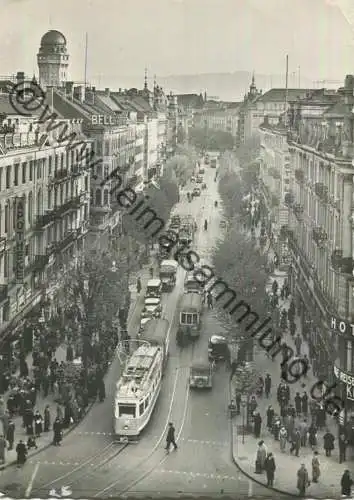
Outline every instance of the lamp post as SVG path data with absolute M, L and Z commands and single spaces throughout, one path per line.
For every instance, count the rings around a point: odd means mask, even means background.
M 242 444 L 244 444 L 245 440 L 245 414 L 247 403 L 247 396 L 245 395 L 241 395 L 242 414 Z

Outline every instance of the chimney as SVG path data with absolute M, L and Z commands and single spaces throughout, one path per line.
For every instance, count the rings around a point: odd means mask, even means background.
M 119 88 L 119 94 L 123 93 L 122 92 L 122 88 Z
M 16 80 L 17 84 L 23 82 L 25 79 L 25 73 L 21 71 L 20 71 L 18 72 L 17 72 L 16 76 Z
M 95 92 L 94 88 L 88 88 L 86 89 L 85 98 L 85 102 L 90 105 L 94 105 L 95 103 Z
M 73 97 L 73 90 L 74 82 L 70 81 L 66 81 L 68 82 L 65 82 L 65 96 L 70 99 L 74 98 Z
M 110 89 L 109 88 L 105 88 L 105 94 L 108 98 L 110 95 Z
M 74 98 L 78 100 L 82 103 L 84 100 L 84 90 L 82 86 L 78 86 L 74 87 L 74 93 L 73 91 Z

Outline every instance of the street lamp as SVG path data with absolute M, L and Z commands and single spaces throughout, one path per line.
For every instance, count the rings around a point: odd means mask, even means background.
M 247 396 L 245 395 L 241 395 L 242 416 L 242 444 L 244 444 L 245 440 L 245 414 L 247 403 Z

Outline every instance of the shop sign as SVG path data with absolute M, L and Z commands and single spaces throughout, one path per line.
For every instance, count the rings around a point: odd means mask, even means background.
M 17 197 L 16 200 L 16 220 L 15 231 L 16 235 L 15 258 L 15 269 L 16 283 L 23 284 L 24 280 L 25 262 L 25 241 L 24 237 L 25 227 L 24 200 L 23 198 Z
M 349 335 L 354 336 L 354 324 L 351 324 L 345 321 L 340 319 L 333 316 L 332 316 L 330 321 L 331 327 L 331 329 L 335 331 L 344 335 Z
M 334 366 L 334 373 L 337 379 L 344 383 L 346 386 L 346 396 L 348 400 L 354 401 L 354 377 L 349 375 L 338 368 L 338 367 Z
M 110 115 L 91 115 L 91 121 L 92 125 L 116 125 L 120 123 L 118 121 L 114 116 Z

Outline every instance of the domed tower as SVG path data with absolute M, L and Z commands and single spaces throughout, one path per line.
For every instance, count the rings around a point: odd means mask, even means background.
M 39 51 L 37 55 L 37 61 L 39 69 L 39 82 L 42 87 L 45 88 L 49 86 L 58 87 L 64 86 L 67 79 L 67 70 L 69 63 L 69 56 L 67 53 L 66 39 L 63 34 L 56 30 L 50 30 L 42 37 Z

